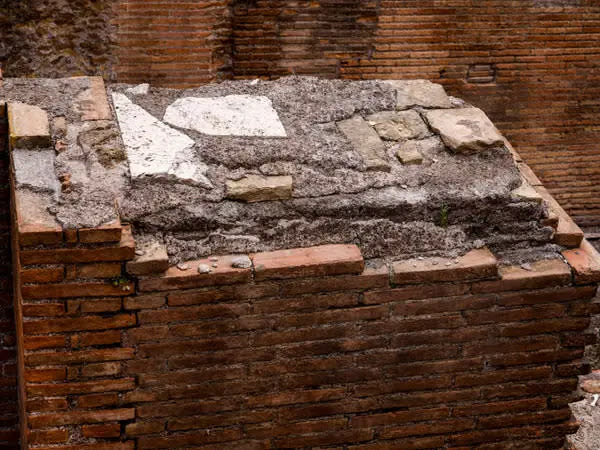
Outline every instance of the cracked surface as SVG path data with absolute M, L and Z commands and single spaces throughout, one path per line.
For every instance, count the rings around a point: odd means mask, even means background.
M 185 90 L 151 89 L 147 95 L 133 95 L 126 85 L 112 85 L 111 91 L 122 93 L 161 122 L 168 107 L 179 98 L 236 95 L 261 95 L 269 98 L 287 132 L 288 138 L 210 136 L 188 129 L 177 129 L 193 140 L 195 157 L 208 167 L 205 174 L 212 186 L 194 186 L 171 179 L 138 179 L 131 183 L 121 141 L 112 134 L 116 121 L 82 121 L 69 101 L 86 89 L 84 79 L 58 80 L 6 80 L 0 98 L 16 99 L 45 108 L 53 124 L 58 117 L 66 118 L 66 147 L 57 156 L 56 173 L 71 173 L 72 192 L 62 192 L 58 201 L 48 207 L 62 226 L 95 226 L 108 219 L 107 206 L 117 198 L 122 220 L 132 223 L 138 241 L 164 240 L 172 263 L 213 254 L 237 253 L 312 246 L 327 243 L 357 243 L 366 258 L 401 257 L 418 254 L 457 255 L 473 247 L 473 241 L 480 239 L 497 251 L 512 247 L 534 248 L 548 244 L 552 231 L 538 223 L 547 214 L 543 205 L 514 197 L 511 193 L 522 181 L 509 151 L 502 146 L 467 155 L 452 154 L 432 131 L 419 130 L 413 140 L 382 140 L 389 172 L 368 170 L 361 155 L 335 123 L 360 115 L 365 121 L 371 115 L 396 109 L 398 99 L 394 83 L 374 81 L 358 82 L 291 77 L 271 82 L 232 81 Z M 225 199 L 227 180 L 239 180 L 248 175 L 293 176 L 293 192 L 290 200 L 247 203 Z M 396 156 L 399 144 L 415 146 L 423 156 L 421 165 L 403 165 Z M 416 105 L 402 115 L 425 118 L 426 107 Z M 450 98 L 443 106 L 463 106 L 461 102 Z M 60 139 L 60 127 L 53 126 L 53 139 Z

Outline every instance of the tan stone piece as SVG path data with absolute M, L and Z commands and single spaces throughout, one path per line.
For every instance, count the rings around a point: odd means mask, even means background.
M 270 201 L 288 199 L 292 197 L 293 184 L 293 180 L 291 176 L 270 176 L 249 175 L 239 180 L 228 180 L 226 183 L 226 197 L 230 199 L 251 202 Z
M 419 106 L 427 108 L 450 108 L 453 106 L 450 99 L 441 85 L 433 83 L 427 80 L 387 80 L 386 82 L 396 88 L 397 94 L 397 110 L 404 110 L 414 106 Z
M 422 164 L 423 160 L 423 156 L 419 152 L 417 149 L 412 146 L 401 146 L 396 152 L 397 158 L 405 165 L 418 165 Z
M 504 140 L 502 136 L 490 120 L 481 109 L 470 107 L 469 108 L 451 109 L 443 109 L 428 111 L 425 114 L 426 119 L 433 130 L 440 135 L 446 146 L 456 153 L 475 153 L 493 147 L 504 145 Z
M 372 124 L 380 137 L 385 140 L 423 139 L 431 134 L 427 126 L 416 111 L 409 110 L 407 111 L 385 111 L 373 114 L 365 118 L 371 126 Z
M 512 191 L 512 195 L 522 200 L 531 202 L 542 203 L 543 199 L 541 195 L 530 185 L 524 180 L 520 187 Z
M 134 275 L 141 275 L 153 273 L 158 273 L 166 271 L 169 267 L 169 260 L 166 247 L 164 244 L 157 242 L 151 242 L 144 245 L 140 245 L 138 249 L 142 254 L 136 256 L 134 260 L 127 263 L 126 268 L 128 273 Z
M 48 116 L 44 110 L 36 106 L 26 104 L 17 102 L 10 102 L 8 106 L 9 138 L 11 148 L 30 148 L 49 147 L 51 144 Z
M 86 89 L 77 96 L 74 101 L 74 107 L 81 115 L 81 121 L 98 120 L 110 120 L 112 116 L 106 93 L 104 82 L 101 77 L 85 77 L 89 79 L 89 88 Z
M 375 130 L 360 116 L 355 116 L 349 119 L 337 122 L 337 125 L 340 130 L 348 139 L 354 148 L 361 156 L 366 166 L 367 170 L 390 171 L 391 169 L 389 164 L 386 160 L 385 153 L 385 145 Z

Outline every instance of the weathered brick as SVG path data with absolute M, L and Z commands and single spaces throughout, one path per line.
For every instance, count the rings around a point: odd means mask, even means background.
M 120 436 L 121 432 L 121 427 L 119 423 L 112 424 L 104 424 L 86 425 L 82 425 L 81 429 L 83 437 L 92 438 L 115 438 Z
M 52 426 L 60 426 L 74 424 L 97 423 L 112 421 L 130 420 L 135 417 L 135 409 L 131 408 L 125 408 L 121 409 L 84 411 L 74 411 L 54 413 L 46 413 L 28 416 L 28 421 L 33 428 L 42 428 Z
M 456 260 L 436 258 L 416 259 L 393 263 L 392 268 L 393 272 L 392 277 L 392 283 L 397 284 L 443 282 L 453 282 L 497 277 L 498 273 L 497 260 L 487 248 L 473 250 Z
M 585 284 L 594 283 L 600 281 L 600 255 L 594 247 L 585 239 L 584 239 L 578 248 L 563 251 L 562 253 L 565 258 L 573 270 L 576 284 Z
M 134 353 L 133 349 L 127 348 L 116 348 L 112 349 L 98 349 L 82 351 L 66 352 L 47 352 L 30 354 L 25 357 L 26 364 L 32 366 L 36 365 L 67 364 L 73 364 L 91 362 L 125 360 L 132 358 Z
M 48 283 L 59 282 L 63 281 L 64 277 L 64 267 L 49 267 L 45 268 L 40 268 L 21 270 L 21 283 Z
M 360 250 L 355 245 L 326 245 L 324 246 L 277 251 L 252 254 L 251 258 L 253 262 L 256 280 L 295 278 L 350 274 L 361 274 L 364 268 L 364 262 Z

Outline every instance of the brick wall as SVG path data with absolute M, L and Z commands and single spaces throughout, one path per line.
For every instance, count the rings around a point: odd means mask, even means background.
M 219 256 L 211 274 L 198 274 L 197 265 L 215 263 L 214 258 L 188 262 L 188 269 L 173 267 L 163 273 L 129 277 L 124 261 L 134 258 L 134 244 L 128 227 L 123 228 L 120 243 L 85 244 L 81 234 L 19 233 L 19 265 L 24 358 L 26 433 L 31 448 L 56 444 L 58 449 L 127 449 L 178 448 L 203 445 L 210 449 L 312 448 L 345 445 L 353 449 L 464 447 L 489 443 L 491 448 L 504 448 L 512 443 L 543 448 L 562 448 L 564 436 L 577 430 L 567 403 L 576 400 L 577 375 L 589 371 L 582 354 L 594 336 L 585 333 L 591 313 L 600 309 L 594 298 L 600 274 L 600 257 L 584 240 L 580 248 L 564 251 L 565 260 L 538 261 L 529 268 L 500 267 L 487 249 L 476 250 L 455 264 L 429 259 L 366 267 L 356 246 L 328 246 L 252 255 L 253 268 L 232 269 L 230 256 Z
M 12 303 L 10 216 L 10 195 L 8 171 L 7 125 L 5 105 L 0 101 L 0 448 L 17 448 L 18 436 L 18 431 L 16 361 L 14 315 Z M 0 71 L 0 84 L 2 76 Z
M 116 50 L 117 60 L 115 71 L 119 82 L 149 82 L 157 86 L 183 87 L 196 86 L 227 76 L 230 59 L 229 42 L 231 29 L 228 4 L 230 0 L 208 0 L 200 2 L 161 0 L 118 0 L 115 22 L 118 28 L 117 36 L 118 46 Z

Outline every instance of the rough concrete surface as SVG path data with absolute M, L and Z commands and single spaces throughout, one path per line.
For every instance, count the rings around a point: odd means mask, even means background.
M 580 423 L 580 427 L 578 432 L 568 437 L 568 441 L 572 449 L 577 450 L 598 450 L 600 446 L 600 371 L 595 371 L 588 375 L 580 377 L 580 388 L 578 393 L 582 395 L 583 399 L 570 405 L 573 414 Z M 586 383 L 594 382 L 599 389 L 589 389 L 590 393 L 585 390 Z M 596 391 L 599 398 L 595 401 L 594 393 Z
M 123 108 L 133 110 L 131 116 L 108 120 L 85 120 L 77 113 L 94 88 L 88 79 L 54 80 L 6 80 L 0 97 L 40 106 L 48 113 L 56 146 L 56 175 L 69 174 L 72 185 L 48 209 L 63 226 L 93 226 L 110 221 L 113 199 L 118 201 L 121 218 L 133 225 L 137 240 L 165 242 L 172 263 L 218 253 L 240 253 L 336 243 L 357 243 L 367 258 L 422 254 L 455 255 L 466 252 L 479 239 L 496 251 L 512 248 L 546 248 L 553 230 L 538 223 L 547 214 L 544 205 L 511 194 L 522 182 L 510 152 L 501 144 L 470 155 L 453 154 L 422 120 L 428 108 L 464 104 L 449 99 L 441 89 L 420 83 L 400 83 L 402 93 L 389 82 L 325 80 L 307 77 L 290 77 L 271 82 L 257 81 L 224 82 L 187 90 L 151 89 L 144 95 L 123 84 L 111 86 L 118 112 Z M 239 128 L 224 130 L 231 134 L 216 136 L 164 123 L 165 112 L 178 100 L 188 98 L 211 99 L 226 96 L 246 96 L 251 99 L 268 98 L 288 137 L 239 136 Z M 267 197 L 251 203 L 227 198 L 226 185 L 250 177 L 292 177 L 293 191 L 289 199 Z M 392 114 L 400 98 L 410 98 L 416 106 L 405 110 L 393 123 L 407 132 L 382 140 L 368 117 Z M 154 172 L 168 176 L 139 176 L 138 162 L 149 163 L 159 155 L 167 155 L 184 176 L 170 176 L 172 165 Z M 385 170 L 373 170 L 361 146 L 367 134 L 377 141 L 378 157 L 385 165 Z M 420 152 L 422 164 L 404 166 L 395 153 L 403 146 Z M 157 138 L 167 127 L 183 138 L 186 148 L 171 145 L 171 137 Z M 210 184 L 191 184 L 189 174 L 201 173 Z M 365 127 L 341 131 L 347 120 L 359 122 Z M 422 96 L 430 89 L 436 94 L 432 102 Z M 120 126 L 126 146 L 114 132 Z M 103 110 L 100 103 L 91 112 Z

